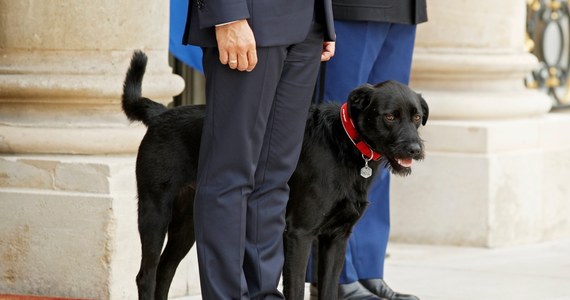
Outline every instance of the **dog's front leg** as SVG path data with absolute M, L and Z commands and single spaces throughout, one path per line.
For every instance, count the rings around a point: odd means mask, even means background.
M 283 272 L 283 290 L 285 298 L 289 300 L 303 300 L 304 298 L 305 277 L 312 241 L 314 237 L 299 230 L 289 228 L 284 234 L 285 258 Z
M 338 291 L 338 282 L 343 265 L 348 237 L 342 236 L 336 236 L 334 237 L 326 235 L 319 238 L 318 246 L 318 278 L 317 282 L 318 288 L 318 300 L 333 300 L 337 299 Z

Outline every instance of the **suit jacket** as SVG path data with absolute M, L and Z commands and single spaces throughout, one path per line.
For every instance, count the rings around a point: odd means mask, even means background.
M 307 35 L 314 17 L 325 26 L 325 39 L 331 41 L 335 39 L 331 0 L 194 0 L 190 1 L 183 43 L 206 47 L 212 47 L 217 45 L 214 27 L 215 25 L 246 18 L 253 31 L 257 46 L 275 46 L 293 44 L 302 42 Z
M 408 24 L 416 24 L 428 21 L 427 20 L 426 0 L 333 0 L 333 10 L 335 19 L 351 21 L 373 21 Z

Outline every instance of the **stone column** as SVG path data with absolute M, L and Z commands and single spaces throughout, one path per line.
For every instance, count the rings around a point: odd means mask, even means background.
M 136 197 L 134 167 L 136 151 L 146 128 L 138 124 L 130 125 L 121 111 L 120 98 L 124 76 L 133 50 L 142 48 L 150 58 L 143 87 L 144 95 L 166 103 L 183 90 L 184 82 L 180 77 L 173 75 L 168 64 L 168 2 L 144 0 L 111 1 L 63 0 L 0 0 L 0 258 L 0 290 L 5 293 L 29 294 L 98 299 L 136 299 L 135 277 L 140 259 L 140 244 L 136 227 Z M 188 294 L 188 268 L 180 267 L 181 279 L 174 283 L 173 294 Z
M 419 26 L 416 48 L 414 56 L 413 85 L 430 97 L 430 106 L 433 118 L 449 120 L 526 118 L 547 113 L 550 108 L 550 100 L 542 93 L 524 88 L 523 80 L 537 65 L 537 58 L 525 51 L 524 45 L 525 39 L 526 3 L 520 0 L 466 2 L 443 0 L 430 0 L 429 7 L 430 22 Z
M 429 0 L 428 5 L 430 22 L 419 26 L 413 67 L 411 87 L 424 95 L 430 107 L 430 120 L 422 132 L 427 151 L 426 161 L 417 164 L 410 178 L 394 178 L 392 188 L 393 240 L 397 241 L 460 245 L 499 246 L 538 241 L 564 235 L 570 235 L 570 188 L 559 176 L 569 177 L 570 171 L 561 169 L 562 162 L 570 162 L 568 126 L 570 119 L 568 114 L 548 114 L 552 102 L 545 94 L 524 88 L 523 78 L 537 65 L 537 59 L 524 51 L 526 4 L 523 0 L 478 1 Z

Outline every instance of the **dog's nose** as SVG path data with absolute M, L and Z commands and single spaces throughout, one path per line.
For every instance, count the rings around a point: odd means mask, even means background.
M 413 157 L 420 154 L 421 152 L 421 147 L 419 143 L 412 143 L 408 145 L 408 154 Z

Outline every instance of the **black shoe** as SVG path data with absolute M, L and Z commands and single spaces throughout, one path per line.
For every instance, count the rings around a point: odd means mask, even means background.
M 341 300 L 380 300 L 381 298 L 374 294 L 366 288 L 358 281 L 352 283 L 346 284 L 338 284 L 338 299 Z
M 339 284 L 338 289 L 338 300 L 384 300 L 377 296 L 372 293 L 364 287 L 357 281 L 349 284 Z M 317 285 L 311 282 L 310 289 L 310 300 L 314 300 L 318 299 L 318 294 Z
M 370 279 L 368 280 L 363 280 L 359 281 L 361 285 L 378 296 L 390 300 L 420 300 L 417 296 L 405 294 L 401 294 L 393 291 L 385 282 L 383 279 Z

